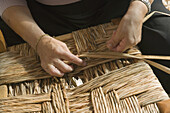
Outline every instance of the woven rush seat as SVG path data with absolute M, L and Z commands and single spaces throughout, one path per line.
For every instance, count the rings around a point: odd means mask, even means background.
M 121 58 L 119 53 L 115 53 L 115 57 L 109 58 L 103 57 L 103 52 L 108 54 L 112 53 L 107 48 L 105 42 L 111 37 L 112 33 L 118 26 L 119 20 L 112 22 L 76 31 L 72 33 L 61 36 L 55 38 L 64 42 L 65 42 L 72 53 L 77 54 L 87 62 L 88 66 L 82 67 L 74 66 L 75 68 L 73 72 L 65 74 L 65 76 L 61 78 L 53 77 L 46 73 L 41 67 L 39 59 L 34 50 L 27 44 L 22 44 L 14 46 L 8 48 L 8 51 L 0 54 L 0 85 L 4 85 L 7 86 L 7 97 L 0 99 L 0 113 L 12 112 L 13 113 L 20 113 L 24 112 L 43 113 L 99 113 L 160 113 L 159 109 L 156 103 L 165 100 L 169 99 L 169 98 L 151 69 L 149 65 L 140 59 L 121 56 Z M 138 57 L 141 55 L 140 51 L 135 47 L 134 47 L 125 52 L 129 55 L 132 55 Z

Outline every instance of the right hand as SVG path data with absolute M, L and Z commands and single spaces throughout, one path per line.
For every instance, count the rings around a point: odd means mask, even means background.
M 63 62 L 63 60 L 65 60 L 78 65 L 81 66 L 85 65 L 84 64 L 83 60 L 72 54 L 69 50 L 66 44 L 49 36 L 44 36 L 40 41 L 37 47 L 37 53 L 39 54 L 41 62 L 41 65 L 44 70 L 51 75 L 54 76 L 62 77 L 64 74 L 65 73 L 73 71 L 73 68 L 69 65 Z

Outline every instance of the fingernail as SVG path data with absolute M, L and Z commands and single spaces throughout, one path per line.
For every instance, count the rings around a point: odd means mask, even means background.
M 68 68 L 70 69 L 68 70 L 73 71 L 73 68 L 71 67 Z
M 82 61 L 83 63 L 83 60 L 79 58 L 81 63 Z

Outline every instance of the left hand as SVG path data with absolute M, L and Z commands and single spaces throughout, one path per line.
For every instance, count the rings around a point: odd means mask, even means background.
M 110 50 L 118 52 L 123 52 L 129 48 L 138 44 L 141 40 L 141 34 L 142 28 L 144 15 L 147 13 L 143 14 L 142 11 L 140 14 L 139 11 L 140 13 L 139 8 L 138 6 L 137 9 L 136 6 L 137 6 L 136 4 L 133 9 L 132 6 L 133 6 L 132 4 L 131 8 L 129 8 L 128 12 L 125 14 L 120 23 L 116 31 L 114 31 L 112 36 L 110 40 L 107 42 L 107 46 Z M 140 2 L 139 3 L 140 5 Z M 136 7 L 136 10 L 135 9 Z

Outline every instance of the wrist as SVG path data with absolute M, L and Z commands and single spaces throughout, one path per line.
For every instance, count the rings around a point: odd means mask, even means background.
M 146 6 L 147 10 L 147 14 L 149 14 L 151 11 L 151 2 L 153 1 L 149 0 L 131 0 L 131 3 L 135 2 L 133 1 L 138 1 L 142 4 Z
M 131 2 L 131 3 L 128 10 L 126 14 L 127 15 L 135 19 L 135 18 L 141 21 L 143 21 L 144 18 L 148 11 L 148 10 L 145 4 L 140 1 L 135 1 Z
M 50 41 L 52 37 L 47 34 L 42 34 L 44 35 L 41 35 L 37 41 L 35 49 L 35 50 L 38 54 L 39 52 L 45 44 L 49 43 L 49 39 Z M 40 48 L 41 48 L 41 49 L 40 50 Z

